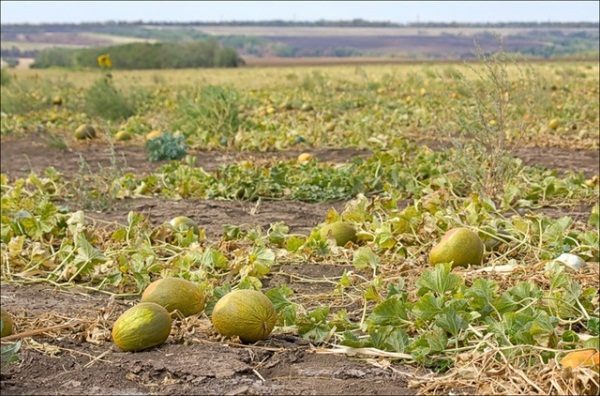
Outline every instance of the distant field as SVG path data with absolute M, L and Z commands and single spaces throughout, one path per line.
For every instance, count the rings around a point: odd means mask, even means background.
M 265 37 L 279 37 L 284 36 L 288 37 L 305 36 L 311 37 L 330 36 L 355 36 L 368 37 L 391 36 L 413 36 L 417 35 L 426 36 L 438 36 L 452 34 L 474 35 L 487 32 L 489 33 L 503 35 L 527 33 L 533 30 L 541 30 L 534 28 L 468 28 L 464 27 L 458 28 L 415 28 L 411 27 L 401 28 L 367 27 L 270 27 L 266 26 L 262 27 L 248 26 L 203 26 L 195 28 L 207 34 L 220 35 L 241 35 Z M 595 29 L 589 29 L 575 28 L 571 29 L 565 28 L 553 30 L 565 33 L 572 31 L 584 31 L 595 32 Z M 148 28 L 157 28 L 150 26 L 145 26 Z

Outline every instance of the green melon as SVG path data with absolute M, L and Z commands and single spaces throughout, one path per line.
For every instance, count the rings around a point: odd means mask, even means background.
M 193 220 L 188 217 L 184 216 L 178 216 L 170 220 L 169 224 L 172 229 L 179 231 L 183 231 L 187 229 L 192 228 L 194 233 L 197 234 L 199 233 L 198 225 Z
M 253 342 L 265 339 L 269 336 L 276 323 L 276 312 L 274 307 L 269 298 L 259 291 L 249 290 L 244 289 L 230 292 L 221 298 L 216 304 L 213 310 L 212 317 L 212 322 L 216 330 L 222 335 L 227 337 L 238 336 L 243 342 Z
M 0 313 L 1 329 L 0 337 L 10 336 L 13 332 L 13 321 L 11 315 L 6 311 L 2 309 L 0 309 Z
M 343 246 L 350 241 L 355 242 L 357 241 L 356 231 L 354 227 L 348 223 L 340 221 L 336 222 L 330 223 L 323 226 L 320 230 L 320 234 L 323 238 L 327 239 L 331 237 L 335 239 L 337 246 Z
M 484 252 L 484 245 L 478 234 L 466 228 L 455 228 L 446 232 L 440 241 L 431 251 L 429 257 L 430 264 L 448 263 L 453 261 L 453 266 L 481 265 Z
M 161 344 L 166 341 L 170 333 L 172 321 L 168 311 L 160 305 L 150 302 L 143 302 L 129 309 L 122 314 L 113 325 L 112 334 L 114 343 L 123 351 L 138 351 L 150 348 Z
M 122 131 L 118 131 L 115 135 L 115 140 L 120 141 L 126 141 L 131 139 L 131 134 L 128 132 L 124 130 L 120 130 Z
M 143 293 L 141 299 L 142 302 L 151 302 L 159 304 L 170 312 L 178 311 L 185 317 L 196 314 L 203 310 L 205 302 L 205 295 L 203 289 L 198 285 L 190 281 L 181 278 L 167 277 L 169 278 L 160 279 L 150 284 Z
M 78 127 L 75 132 L 75 138 L 80 140 L 85 139 L 91 139 L 96 137 L 96 132 L 94 128 L 90 125 L 84 124 Z

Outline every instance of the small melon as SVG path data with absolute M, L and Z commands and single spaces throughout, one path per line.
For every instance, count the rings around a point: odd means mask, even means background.
M 168 311 L 160 305 L 150 302 L 143 302 L 129 309 L 122 314 L 113 325 L 112 334 L 114 343 L 123 351 L 138 351 L 150 348 L 161 344 L 166 341 L 170 333 L 172 321 Z
M 314 160 L 314 156 L 310 153 L 306 153 L 306 152 L 300 154 L 297 159 L 297 162 L 301 164 L 307 163 L 313 160 Z
M 320 230 L 320 234 L 322 237 L 327 239 L 331 237 L 335 239 L 337 245 L 342 246 L 346 245 L 349 241 L 356 242 L 357 240 L 356 231 L 354 227 L 348 223 L 340 221 L 335 222 L 327 224 L 323 226 Z
M 169 221 L 169 224 L 174 230 L 181 231 L 191 228 L 193 229 L 194 233 L 198 234 L 199 232 L 198 225 L 193 220 L 188 217 L 184 216 L 177 216 Z
M 201 287 L 193 282 L 180 278 L 168 277 L 153 282 L 146 288 L 141 297 L 141 302 L 152 302 L 158 304 L 171 312 L 178 310 L 185 317 L 196 314 L 203 310 L 205 302 L 205 296 Z
M 52 104 L 55 105 L 59 106 L 62 105 L 63 101 L 62 97 L 58 96 L 54 96 L 52 99 Z
M 129 140 L 131 139 L 131 135 L 127 131 L 121 130 L 122 131 L 118 131 L 115 135 L 115 139 L 118 141 L 124 141 Z
M 548 124 L 548 128 L 552 129 L 550 130 L 555 130 L 559 127 L 560 123 L 558 119 L 554 118 L 555 119 L 551 119 Z
M 152 140 L 160 136 L 163 133 L 159 130 L 154 130 L 150 132 L 145 136 L 145 138 L 147 141 Z
M 13 331 L 13 321 L 11 315 L 6 311 L 2 309 L 0 310 L 0 314 L 1 328 L 0 337 L 3 337 L 11 335 Z
M 85 139 L 91 139 L 96 137 L 96 132 L 94 128 L 92 126 L 87 124 L 83 124 L 78 127 L 75 132 L 75 137 L 80 140 Z
M 448 263 L 453 261 L 453 267 L 457 266 L 478 265 L 482 262 L 484 250 L 484 245 L 478 234 L 466 228 L 455 228 L 446 232 L 441 240 L 431 251 L 429 257 L 430 264 Z
M 221 335 L 229 337 L 238 336 L 243 342 L 253 342 L 267 338 L 276 324 L 276 312 L 274 307 L 269 298 L 259 291 L 243 289 L 230 292 L 221 298 L 215 305 L 212 315 L 212 322 L 215 328 Z

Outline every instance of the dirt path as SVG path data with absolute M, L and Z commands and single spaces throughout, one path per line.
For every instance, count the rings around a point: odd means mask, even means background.
M 39 327 L 44 323 L 64 323 L 75 317 L 83 323 L 73 328 L 35 337 L 35 345 L 28 338 L 20 354 L 21 362 L 2 369 L 0 377 L 2 394 L 131 394 L 266 394 L 414 394 L 414 389 L 407 389 L 406 377 L 396 371 L 375 366 L 365 361 L 338 355 L 320 354 L 306 341 L 292 334 L 274 333 L 269 340 L 249 345 L 222 342 L 213 331 L 208 318 L 204 315 L 176 322 L 170 337 L 165 344 L 147 351 L 135 353 L 122 353 L 111 343 L 109 328 L 118 316 L 134 302 L 117 302 L 102 294 L 77 294 L 77 290 L 65 291 L 42 285 L 15 286 L 2 285 L 2 307 L 13 314 L 18 331 Z M 410 370 L 395 363 L 394 370 L 405 371 Z M 273 280 L 277 285 L 283 278 L 279 274 Z M 296 266 L 285 269 L 295 273 L 300 267 Z M 292 280 L 289 286 L 297 290 L 297 284 Z M 338 267 L 332 274 L 340 272 Z

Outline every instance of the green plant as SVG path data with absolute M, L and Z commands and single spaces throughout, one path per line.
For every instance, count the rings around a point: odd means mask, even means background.
M 12 77 L 9 73 L 5 68 L 1 68 L 3 69 L 0 69 L 0 86 L 5 86 L 9 84 L 11 82 L 12 78 Z
M 145 146 L 148 153 L 149 160 L 153 162 L 164 160 L 177 160 L 182 158 L 186 155 L 187 149 L 185 139 L 182 135 L 175 135 L 169 132 L 163 132 L 161 135 L 146 142 Z
M 190 94 L 180 96 L 178 108 L 174 114 L 173 127 L 181 131 L 187 136 L 193 137 L 204 143 L 212 142 L 222 145 L 228 145 L 240 126 L 239 111 L 239 94 L 235 89 L 219 86 L 210 85 Z
M 85 97 L 85 107 L 88 114 L 95 116 L 101 117 L 108 120 L 116 120 L 131 117 L 134 113 L 134 106 L 131 100 L 124 95 L 121 91 L 117 90 L 109 75 L 96 80 L 94 83 L 87 91 Z

